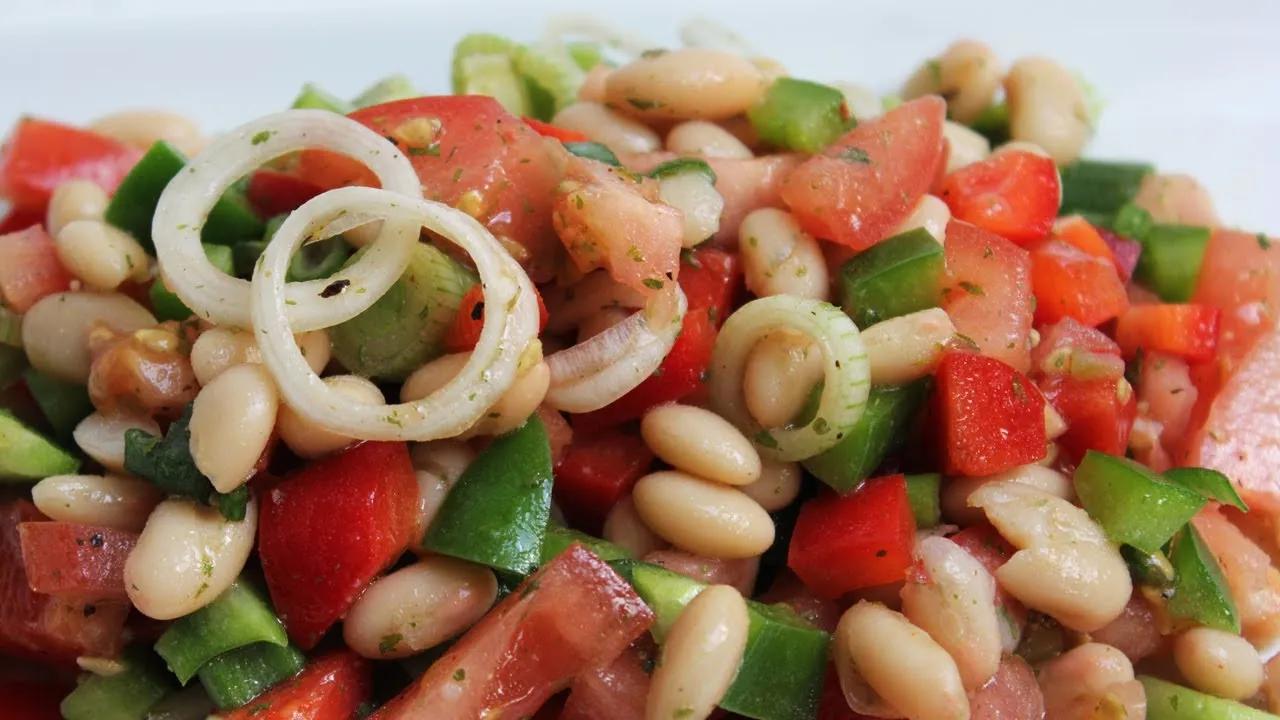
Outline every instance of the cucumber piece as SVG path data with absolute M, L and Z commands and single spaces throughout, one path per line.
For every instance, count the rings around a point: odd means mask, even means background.
M 560 110 L 577 101 L 577 95 L 585 77 L 584 72 L 569 53 L 560 45 L 532 45 L 518 48 L 513 57 L 515 71 L 531 90 L 531 112 L 540 120 L 548 121 Z
M 61 701 L 60 709 L 64 720 L 143 720 L 150 708 L 170 691 L 171 681 L 158 659 L 147 648 L 135 646 L 126 650 L 122 658 L 124 669 L 118 674 L 110 676 L 87 675 L 72 692 Z
M 410 98 L 418 97 L 422 94 L 415 88 L 411 80 L 403 74 L 394 74 L 380 80 L 360 93 L 351 104 L 357 109 Z
M 1147 707 L 1147 720 L 1276 720 L 1278 716 L 1248 706 L 1241 703 L 1212 696 L 1146 675 L 1141 675 L 1137 678 L 1142 684 L 1146 693 Z
M 872 387 L 869 393 L 864 412 L 855 425 L 835 447 L 801 462 L 807 470 L 837 491 L 843 493 L 852 491 L 876 469 L 887 455 L 905 441 L 906 429 L 925 399 L 929 385 L 928 377 L 905 385 Z
M 345 115 L 353 110 L 351 104 L 337 97 L 312 83 L 306 83 L 291 105 L 292 109 L 319 109 Z
M 629 551 L 606 540 L 592 536 L 578 530 L 557 526 L 549 526 L 544 534 L 541 552 L 540 564 L 545 564 L 569 547 L 572 543 L 577 542 L 605 561 L 628 559 L 634 557 Z
M 1206 501 L 1199 493 L 1167 480 L 1134 461 L 1090 450 L 1079 463 L 1073 475 L 1073 483 L 1081 505 L 1115 543 L 1129 545 L 1148 553 L 1156 553 L 1202 508 Z
M 427 550 L 475 562 L 512 575 L 527 575 L 542 559 L 543 536 L 550 517 L 552 486 L 552 468 L 549 441 L 541 420 L 533 414 L 521 428 L 498 438 L 465 470 L 445 499 L 422 544 Z
M 941 475 L 937 473 L 928 473 L 905 476 L 908 501 L 910 505 L 917 529 L 931 528 L 939 524 L 941 518 L 940 499 L 940 491 Z
M 941 299 L 945 271 L 943 248 L 927 231 L 918 228 L 890 238 L 855 256 L 841 267 L 839 285 L 841 306 L 860 329 L 884 320 L 937 306 Z
M 565 44 L 567 52 L 582 71 L 589 71 L 604 61 L 604 55 L 600 44 L 587 41 L 572 41 Z
M 236 649 L 212 659 L 200 669 L 198 675 L 202 685 L 215 705 L 221 709 L 230 709 L 245 705 L 278 683 L 300 672 L 305 664 L 306 658 L 301 651 L 290 645 L 281 646 L 269 643 L 258 643 Z
M 166 662 L 184 687 L 200 668 L 215 657 L 240 647 L 262 642 L 283 646 L 288 642 L 284 628 L 261 592 L 242 577 L 208 605 L 193 613 L 176 620 L 161 636 L 155 646 L 156 651 Z
M 1142 247 L 1134 273 L 1135 280 L 1152 290 L 1165 302 L 1186 302 L 1192 299 L 1211 232 L 1209 228 L 1190 226 L 1158 224 L 1152 226 L 1145 234 L 1137 238 Z
M 527 83 L 517 75 L 513 58 L 519 47 L 516 43 L 496 35 L 480 33 L 465 36 L 455 45 L 452 63 L 452 90 L 457 95 L 475 94 L 493 97 L 510 113 L 521 116 L 531 114 L 531 104 Z
M 94 411 L 86 386 L 67 382 L 50 377 L 32 368 L 28 368 L 23 374 L 28 389 L 57 437 L 64 442 L 70 441 L 73 431 L 77 424 Z
M 784 77 L 774 81 L 758 104 L 748 110 L 747 116 L 753 128 L 763 142 L 781 149 L 816 154 L 841 135 L 847 125 L 844 93 L 835 88 L 809 81 Z
M 1153 166 L 1146 163 L 1105 161 L 1082 159 L 1060 168 L 1063 196 L 1060 214 L 1067 215 L 1084 212 L 1114 214 L 1135 197 L 1145 176 L 1154 171 Z
M 147 292 L 153 313 L 158 320 L 163 321 L 169 320 L 182 321 L 193 316 L 193 311 L 184 304 L 179 297 L 166 286 L 158 275 Z M 218 269 L 230 275 L 234 268 L 233 258 L 235 249 L 229 246 L 203 243 L 202 247 L 208 260 Z
M 28 427 L 9 412 L 0 408 L 0 483 L 11 482 L 37 481 L 49 476 L 75 473 L 80 467 L 79 459 Z
M 473 273 L 431 245 L 420 244 L 415 247 L 404 275 L 376 302 L 361 314 L 330 329 L 334 357 L 351 372 L 367 377 L 386 380 L 402 380 L 419 367 L 442 353 L 444 336 L 456 315 L 462 297 L 477 280 Z M 359 292 L 358 288 L 348 288 L 347 292 Z

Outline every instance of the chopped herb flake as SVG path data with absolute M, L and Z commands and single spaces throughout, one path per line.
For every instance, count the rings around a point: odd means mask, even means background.
M 252 145 L 256 146 L 268 141 L 275 131 L 267 130 L 262 130 L 252 136 L 251 141 Z
M 850 162 L 865 164 L 870 164 L 871 160 L 867 152 L 861 148 L 850 146 L 840 151 L 836 158 Z

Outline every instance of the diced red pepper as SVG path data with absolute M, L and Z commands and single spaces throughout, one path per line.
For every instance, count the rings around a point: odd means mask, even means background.
M 1024 245 L 1043 239 L 1048 233 L 1058 212 L 1061 190 L 1059 174 L 1053 160 L 1035 153 L 1014 150 L 996 153 L 987 159 L 963 167 L 946 176 L 942 184 L 940 197 L 947 203 L 953 218 L 972 224 Z
M 0 236 L 0 297 L 9 308 L 19 313 L 24 313 L 42 297 L 69 289 L 73 278 L 59 260 L 54 242 L 41 225 L 34 225 L 19 231 Z
M 29 585 L 33 591 L 81 601 L 128 600 L 123 576 L 125 561 L 138 539 L 138 534 L 110 528 L 65 522 L 24 522 L 19 525 L 19 536 Z
M 0 708 L 4 709 L 5 717 L 11 720 L 61 720 L 60 702 L 70 689 L 42 682 L 34 682 L 15 679 L 0 681 Z
M 530 577 L 462 637 L 413 684 L 376 713 L 369 720 L 472 720 L 483 717 L 521 718 L 530 716 L 549 699 L 585 672 L 611 663 L 653 623 L 654 615 L 626 581 L 597 556 L 575 543 Z
M 0 219 L 0 235 L 3 235 L 23 230 L 34 225 L 41 225 L 45 219 L 45 214 L 29 210 L 12 209 Z
M 948 276 L 948 286 L 944 293 L 943 306 L 959 332 L 976 343 L 982 354 L 998 359 L 1023 372 L 1029 368 L 1029 337 L 1032 326 L 1034 299 L 1031 292 L 1031 262 L 1027 251 L 1000 236 L 963 222 L 950 222 L 946 229 L 945 260 Z
M 325 631 L 341 617 L 373 578 L 398 558 L 409 545 L 416 520 L 418 487 L 405 443 L 367 442 L 314 462 L 260 493 L 262 507 L 259 525 L 259 556 L 272 600 L 293 642 L 305 649 L 313 648 Z
M 1115 331 L 1116 339 L 1126 358 L 1134 358 L 1140 349 L 1176 355 L 1194 363 L 1213 359 L 1217 348 L 1219 323 L 1221 312 L 1218 308 L 1200 304 L 1151 304 L 1130 307 L 1118 320 Z
M 1108 260 L 1091 255 L 1062 241 L 1050 240 L 1037 245 L 1032 251 L 1032 283 L 1036 299 L 1035 319 L 1037 323 L 1053 323 L 1065 317 L 1071 317 L 1086 325 L 1096 326 L 1123 313 L 1129 306 L 1128 295 L 1114 264 Z
M 110 195 L 143 153 L 139 150 L 93 132 L 50 121 L 27 117 L 19 121 L 0 154 L 0 197 L 7 199 L 14 208 L 43 213 L 54 189 L 66 180 L 83 179 L 95 182 Z
M 940 454 L 946 475 L 986 476 L 1039 460 L 1045 453 L 1044 399 L 1031 381 L 1006 364 L 988 357 L 958 352 L 948 352 L 944 356 L 935 374 L 934 404 Z
M 1067 375 L 1054 375 L 1042 379 L 1040 388 L 1046 400 L 1052 405 L 1067 424 L 1067 431 L 1056 440 L 1064 454 L 1073 461 L 1082 457 L 1085 451 L 1091 449 L 1114 455 L 1124 455 L 1136 413 L 1136 401 L 1132 389 L 1123 378 L 1080 379 Z
M 574 680 L 559 720 L 644 720 L 646 703 L 650 685 L 650 675 L 646 670 L 656 659 L 656 649 L 642 637 L 609 665 L 583 674 Z
M 744 278 L 742 266 L 739 255 L 716 248 L 707 247 L 697 249 L 683 258 L 678 279 L 682 290 L 686 296 L 690 310 L 711 309 L 714 323 L 718 328 L 732 311 L 737 297 L 743 288 Z
M 521 119 L 541 136 L 553 138 L 563 143 L 578 142 L 586 142 L 591 139 L 584 133 L 566 128 L 525 116 Z
M 572 523 L 594 531 L 600 528 L 608 512 L 616 502 L 629 493 L 637 480 L 648 471 L 654 459 L 653 454 L 638 434 L 617 429 L 607 429 L 597 433 L 586 431 L 576 433 L 563 459 L 555 468 L 554 494 L 558 504 Z
M 344 650 L 320 657 L 312 661 L 296 676 L 278 685 L 239 709 L 219 715 L 226 720 L 349 720 L 356 716 L 361 705 L 369 700 L 372 690 L 371 663 L 352 652 Z
M 906 493 L 905 477 L 899 474 L 867 480 L 856 492 L 843 496 L 828 492 L 803 504 L 797 519 L 788 553 L 787 566 L 820 597 L 835 598 L 852 591 L 903 580 L 911 563 L 915 526 Z
M 444 338 L 445 346 L 449 353 L 467 352 L 473 350 L 478 342 L 483 329 L 484 295 L 483 287 L 478 282 L 465 293 L 460 303 L 458 311 Z M 535 288 L 535 297 L 537 302 L 539 317 L 539 331 L 544 328 L 549 318 L 549 314 L 541 296 Z
M 290 212 L 322 192 L 325 189 L 294 174 L 267 169 L 258 169 L 250 178 L 246 191 L 247 199 L 254 210 L 263 217 L 270 217 Z

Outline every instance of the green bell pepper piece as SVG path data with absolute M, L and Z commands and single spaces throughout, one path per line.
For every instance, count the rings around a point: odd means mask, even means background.
M 605 561 L 628 559 L 634 557 L 628 550 L 606 540 L 592 536 L 577 530 L 553 525 L 546 529 L 541 550 L 540 564 L 545 564 L 569 547 L 572 543 L 577 542 Z
M 1205 498 L 1233 506 L 1245 513 L 1249 508 L 1226 475 L 1216 470 L 1199 467 L 1183 467 L 1168 470 L 1163 475 L 1166 480 L 1187 488 L 1198 493 Z
M 1067 215 L 1085 212 L 1105 214 L 1114 214 L 1135 197 L 1144 178 L 1154 170 L 1150 163 L 1118 162 L 1082 159 L 1060 168 L 1063 194 L 1060 215 Z
M 305 664 L 306 658 L 299 650 L 291 645 L 277 645 L 270 643 L 257 643 L 239 648 L 215 657 L 199 669 L 198 677 L 209 696 L 220 709 L 230 709 L 245 705 L 278 683 L 300 672 Z
M 80 466 L 80 460 L 27 426 L 10 413 L 0 408 L 0 484 L 7 482 L 32 482 L 53 475 L 76 473 Z
M 941 474 L 936 473 L 906 475 L 907 498 L 918 529 L 931 528 L 939 524 L 941 518 L 940 497 Z
M 762 100 L 748 111 L 748 118 L 761 140 L 780 149 L 811 153 L 819 152 L 841 135 L 847 127 L 848 119 L 844 95 L 838 89 L 805 80 L 784 77 L 776 80 L 767 90 Z
M 172 682 L 158 659 L 147 648 L 135 646 L 126 650 L 122 658 L 124 670 L 113 676 L 89 675 L 61 702 L 60 709 L 64 720 L 144 720 L 150 708 L 169 692 Z
M 1206 503 L 1199 493 L 1164 479 L 1136 462 L 1091 450 L 1087 452 L 1075 471 L 1073 482 L 1082 506 L 1101 526 L 1111 539 L 1119 544 L 1127 544 L 1149 553 L 1158 552 Z
M 1163 552 L 1148 553 L 1128 545 L 1123 545 L 1120 549 L 1121 555 L 1129 567 L 1131 575 L 1140 584 L 1161 589 L 1172 587 L 1176 579 L 1176 574 L 1172 564 Z
M 1145 237 L 1154 225 L 1154 221 L 1148 211 L 1132 203 L 1126 203 L 1106 223 L 1113 231 L 1126 237 L 1136 239 Z
M 1138 679 L 1144 687 L 1147 704 L 1146 720 L 1277 720 L 1278 716 L 1251 707 L 1238 702 L 1209 695 L 1147 675 L 1139 675 Z
M 1203 625 L 1238 634 L 1240 630 L 1240 619 L 1235 604 L 1217 561 L 1193 525 L 1189 524 L 1172 542 L 1170 559 L 1176 574 L 1172 595 L 1167 601 L 1167 609 L 1172 616 L 1191 620 Z
M 169 320 L 182 321 L 193 316 L 193 311 L 185 305 L 177 295 L 166 287 L 162 279 L 158 275 L 150 287 L 148 293 L 153 312 L 157 319 L 163 321 Z M 203 243 L 202 247 L 207 258 L 214 267 L 227 274 L 233 274 L 233 247 Z
M 86 386 L 81 384 L 71 383 L 50 377 L 32 368 L 28 368 L 23 374 L 28 389 L 58 438 L 64 441 L 69 441 L 77 424 L 94 411 Z
M 208 605 L 191 614 L 178 619 L 160 637 L 155 646 L 156 651 L 167 663 L 182 685 L 186 685 L 202 666 L 215 657 L 240 647 L 261 642 L 284 646 L 288 640 L 282 624 L 261 592 L 242 577 Z
M 1143 248 L 1134 271 L 1135 280 L 1153 291 L 1165 302 L 1188 302 L 1193 295 L 1207 245 L 1211 235 L 1210 228 L 1179 225 L 1158 224 L 1153 226 L 1142 236 L 1137 238 Z
M 803 466 L 811 473 L 840 493 L 851 492 L 875 470 L 887 455 L 905 441 L 906 429 L 927 395 L 929 382 L 926 378 L 905 385 L 872 387 L 863 414 L 855 425 L 839 443 L 829 450 L 802 461 Z
M 860 329 L 881 321 L 937 306 L 941 299 L 945 268 L 943 248 L 926 230 L 918 228 L 887 239 L 849 260 L 840 270 L 839 289 L 841 306 Z

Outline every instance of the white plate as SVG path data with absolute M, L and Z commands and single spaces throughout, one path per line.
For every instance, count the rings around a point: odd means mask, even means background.
M 1209 186 L 1226 223 L 1280 234 L 1280 202 L 1274 177 L 1280 162 L 1280 52 L 1275 44 L 1280 25 L 1280 3 L 1263 0 L 1229 0 L 1172 2 L 1115 0 L 960 2 L 956 0 L 916 1 L 713 0 L 706 2 L 651 0 L 643 4 L 477 0 L 361 0 L 217 0 L 191 4 L 173 0 L 0 0 L 0 126 L 26 112 L 76 122 L 120 107 L 165 106 L 200 118 L 211 129 L 226 128 L 288 104 L 304 81 L 315 80 L 339 94 L 351 94 L 381 75 L 402 70 L 428 91 L 446 91 L 448 60 L 453 42 L 466 31 L 489 30 L 520 38 L 534 38 L 550 14 L 584 9 L 656 42 L 672 42 L 679 22 L 697 14 L 724 22 L 799 75 L 819 80 L 851 79 L 891 92 L 921 60 L 961 35 L 985 39 L 1007 60 L 1033 53 L 1049 55 L 1078 70 L 1097 87 L 1105 102 L 1100 131 L 1088 154 L 1099 157 L 1148 159 L 1166 170 L 1190 172 Z

